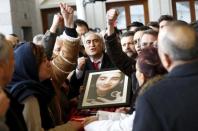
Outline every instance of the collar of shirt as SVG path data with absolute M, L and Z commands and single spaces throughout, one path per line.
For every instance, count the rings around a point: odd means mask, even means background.
M 91 62 L 98 63 L 99 61 L 99 69 L 101 69 L 102 62 L 104 55 L 103 53 L 102 55 L 98 60 L 94 61 L 93 58 L 90 57 Z

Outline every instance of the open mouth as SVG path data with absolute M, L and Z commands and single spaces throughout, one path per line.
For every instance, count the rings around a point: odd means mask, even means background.
M 94 52 L 95 50 L 96 52 L 96 48 L 90 48 L 90 51 Z

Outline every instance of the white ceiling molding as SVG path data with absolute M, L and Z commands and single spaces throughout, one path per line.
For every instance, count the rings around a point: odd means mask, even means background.
M 40 9 L 53 8 L 59 7 L 59 3 L 62 3 L 60 2 L 65 3 L 66 3 L 70 5 L 75 5 L 76 1 L 77 0 L 40 0 L 41 4 L 40 2 Z

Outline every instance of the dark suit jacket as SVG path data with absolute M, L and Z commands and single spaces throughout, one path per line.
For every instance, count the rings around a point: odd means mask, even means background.
M 76 72 L 74 72 L 70 80 L 71 87 L 78 88 L 82 85 L 83 85 L 83 83 L 85 76 L 86 71 L 93 70 L 95 70 L 90 59 L 91 58 L 88 58 L 85 64 L 85 66 L 82 77 L 79 79 L 77 79 L 76 74 Z M 115 68 L 115 67 L 112 63 L 109 57 L 106 53 L 102 53 L 104 54 L 103 59 L 101 65 L 101 69 Z
M 153 86 L 144 94 L 138 98 L 136 111 L 136 115 L 133 126 L 133 131 L 198 131 L 198 92 L 198 61 L 197 61 L 190 64 L 186 64 L 175 67 L 165 78 Z
M 107 53 L 116 67 L 120 69 L 123 73 L 130 77 L 131 77 L 132 73 L 133 73 L 137 70 L 135 68 L 136 60 L 133 58 L 128 57 L 122 50 L 122 49 L 121 45 L 116 36 L 116 34 L 112 34 L 112 35 L 108 37 L 106 35 L 105 37 L 105 41 L 107 52 Z

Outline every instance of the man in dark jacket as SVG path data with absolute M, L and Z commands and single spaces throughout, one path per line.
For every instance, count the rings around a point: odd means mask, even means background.
M 158 39 L 158 45 L 159 43 L 158 51 L 163 65 L 169 73 L 165 78 L 152 87 L 146 93 L 139 97 L 137 103 L 136 114 L 133 126 L 133 131 L 198 131 L 198 106 L 197 102 L 198 96 L 197 94 L 198 90 L 198 52 L 198 39 L 195 30 L 185 24 L 174 23 L 170 25 L 163 28 L 160 32 Z
M 98 70 L 104 69 L 113 68 L 114 66 L 111 61 L 109 57 L 104 51 L 104 45 L 103 38 L 97 33 L 93 32 L 89 32 L 85 34 L 84 37 L 83 43 L 85 48 L 85 51 L 88 57 L 82 57 L 78 58 L 78 63 L 77 67 L 72 76 L 70 82 L 72 87 L 77 87 L 82 85 L 84 80 L 86 71 L 95 70 L 97 71 Z

